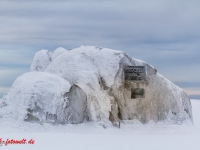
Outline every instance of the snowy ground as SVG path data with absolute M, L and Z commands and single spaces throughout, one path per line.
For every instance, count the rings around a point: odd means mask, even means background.
M 173 125 L 153 124 L 143 125 L 139 123 L 130 124 L 122 124 L 120 129 L 112 127 L 105 129 L 100 125 L 91 123 L 86 123 L 77 125 L 53 126 L 49 124 L 42 125 L 30 123 L 21 123 L 6 119 L 0 119 L 0 125 L 1 129 L 0 134 L 0 139 L 5 141 L 8 139 L 20 140 L 25 139 L 28 143 L 28 140 L 33 139 L 35 143 L 33 144 L 9 144 L 6 146 L 3 144 L 0 149 L 15 150 L 37 150 L 42 150 L 46 149 L 51 150 L 59 150 L 63 149 L 68 150 L 190 150 L 200 150 L 200 100 L 192 100 L 193 116 L 194 121 L 194 125 L 187 124 L 183 125 Z

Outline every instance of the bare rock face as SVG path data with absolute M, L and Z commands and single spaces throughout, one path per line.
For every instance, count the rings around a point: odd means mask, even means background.
M 192 110 L 190 100 L 185 91 L 178 87 L 158 73 L 156 69 L 143 61 L 132 58 L 122 51 L 119 51 L 91 46 L 80 46 L 82 47 L 68 51 L 62 48 L 57 49 L 53 53 L 46 51 L 41 51 L 36 54 L 31 67 L 32 72 L 23 75 L 16 80 L 7 95 L 4 96 L 0 106 L 3 108 L 10 106 L 17 107 L 17 111 L 21 112 L 22 108 L 26 110 L 22 116 L 26 116 L 28 109 L 28 117 L 22 119 L 28 120 L 33 119 L 32 115 L 43 122 L 51 120 L 58 123 L 81 123 L 85 119 L 92 121 L 104 123 L 110 121 L 115 125 L 117 125 L 124 120 L 133 120 L 137 119 L 143 123 L 147 123 L 152 121 L 156 122 L 173 123 L 182 123 L 186 121 L 192 121 Z M 128 68 L 136 68 L 131 71 L 126 71 Z M 25 82 L 28 80 L 32 81 L 32 77 L 34 82 Z M 27 91 L 23 86 L 29 87 Z M 37 117 L 40 115 L 46 118 Z M 18 104 L 14 105 L 15 100 Z M 0 110 L 0 115 L 3 113 Z M 18 97 L 14 99 L 11 97 Z M 8 111 L 5 109 L 4 112 Z M 54 78 L 57 80 L 52 80 Z
M 73 85 L 70 89 L 69 92 L 64 95 L 65 99 L 65 103 L 61 105 L 57 108 L 57 117 L 58 115 L 57 121 L 60 123 L 70 123 L 75 124 L 82 123 L 87 116 L 86 115 L 86 96 L 82 89 L 80 89 L 77 85 Z
M 147 123 L 152 120 L 156 122 L 179 123 L 181 123 L 187 120 L 192 120 L 192 112 L 190 100 L 187 94 L 182 89 L 178 87 L 168 80 L 159 74 L 158 74 L 156 70 L 147 64 L 142 62 L 141 66 L 146 66 L 147 70 L 147 79 L 144 81 L 130 81 L 124 80 L 124 73 L 120 74 L 117 78 L 122 79 L 120 84 L 114 84 L 111 95 L 113 95 L 117 101 L 118 109 L 112 109 L 115 115 L 117 111 L 119 115 L 114 117 L 119 118 L 123 120 L 129 120 L 138 119 L 143 123 Z

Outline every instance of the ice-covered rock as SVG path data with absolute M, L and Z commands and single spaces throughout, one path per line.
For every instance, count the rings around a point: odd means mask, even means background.
M 57 48 L 52 54 L 52 60 L 56 59 L 58 56 L 67 51 L 67 50 L 61 47 Z
M 139 120 L 143 123 L 147 123 L 151 121 L 157 122 L 176 123 L 181 123 L 185 121 L 192 121 L 192 113 L 190 100 L 187 95 L 182 89 L 178 87 L 158 73 L 155 68 L 141 60 L 131 58 L 125 52 L 91 46 L 81 46 L 81 47 L 68 51 L 64 49 L 60 48 L 52 53 L 44 50 L 36 53 L 35 57 L 31 66 L 31 72 L 22 76 L 15 81 L 10 91 L 3 98 L 4 105 L 11 106 L 17 107 L 16 111 L 20 112 L 22 109 L 27 110 L 31 108 L 26 102 L 30 103 L 30 95 L 40 95 L 39 102 L 43 101 L 48 102 L 43 105 L 37 104 L 41 106 L 43 112 L 48 112 L 57 116 L 60 116 L 59 121 L 63 123 L 80 123 L 85 119 L 98 122 L 101 121 L 105 122 L 109 120 L 115 125 L 124 120 Z M 145 66 L 146 70 L 146 81 L 137 82 L 125 80 L 125 74 L 124 69 L 128 66 Z M 59 115 L 56 110 L 61 110 L 65 107 L 64 96 L 66 92 L 70 93 L 67 97 L 73 109 L 66 109 L 65 115 Z M 43 73 L 59 78 L 59 82 L 54 82 L 49 79 L 45 79 L 45 75 L 40 79 Z M 28 99 L 22 99 L 25 95 L 27 89 L 21 87 L 28 85 L 30 94 Z M 39 88 L 34 86 L 41 80 L 44 81 L 40 85 L 42 93 L 48 95 L 47 97 L 41 95 Z M 67 119 L 70 115 L 66 113 L 69 112 L 79 121 L 74 122 Z M 131 96 L 136 92 L 142 93 L 142 96 Z M 7 103 L 7 101 L 19 101 L 19 105 L 12 103 Z M 30 84 L 24 82 L 27 80 L 31 80 L 36 79 Z M 37 101 L 39 98 L 33 97 L 31 101 Z M 34 75 L 35 71 L 39 71 L 38 76 Z M 62 102 L 60 107 L 58 107 L 57 102 Z M 51 91 L 47 85 L 51 83 Z M 59 95 L 56 91 L 62 91 Z M 23 80 L 23 84 L 18 81 Z M 48 111 L 47 107 L 52 109 Z M 18 97 L 17 99 L 11 97 Z
M 71 85 L 68 81 L 63 79 L 58 76 L 44 72 L 30 72 L 22 75 L 16 79 L 9 91 L 6 95 L 4 95 L 3 99 L 0 104 L 1 109 L 0 110 L 0 116 L 9 116 L 19 120 L 33 121 L 42 122 L 67 123 L 79 123 L 83 122 L 85 116 L 86 106 L 86 97 L 83 91 L 75 84 Z
M 33 61 L 32 65 L 31 66 L 31 71 L 44 71 L 48 65 L 49 65 L 52 60 L 52 53 L 47 50 L 42 50 L 36 53 L 34 58 Z

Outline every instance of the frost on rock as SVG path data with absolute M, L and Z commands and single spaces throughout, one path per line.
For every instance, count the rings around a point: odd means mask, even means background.
M 0 104 L 1 109 L 0 111 L 0 115 L 14 118 L 20 120 L 35 122 L 41 122 L 66 123 L 79 123 L 83 122 L 86 108 L 86 97 L 83 91 L 76 85 L 72 85 L 67 81 L 57 76 L 48 73 L 42 72 L 30 72 L 22 75 L 16 79 L 8 93 L 4 95 L 3 99 Z
M 47 50 L 42 50 L 36 53 L 34 58 L 33 61 L 32 65 L 31 66 L 31 71 L 44 71 L 45 68 L 46 70 L 46 68 L 50 63 L 52 60 L 52 53 Z
M 81 123 L 85 119 L 92 121 L 104 123 L 110 121 L 115 125 L 124 120 L 138 120 L 143 123 L 147 123 L 152 121 L 156 122 L 177 123 L 182 123 L 186 121 L 192 121 L 192 113 L 190 100 L 187 94 L 182 89 L 178 87 L 158 73 L 155 68 L 143 61 L 132 58 L 122 51 L 118 51 L 105 48 L 90 46 L 81 46 L 81 47 L 68 51 L 62 48 L 58 48 L 52 53 L 44 50 L 37 52 L 31 66 L 31 72 L 20 76 L 13 84 L 8 94 L 3 97 L 0 107 L 7 109 L 1 111 L 0 113 L 7 112 L 9 107 L 13 107 L 13 116 L 27 120 L 32 119 L 35 117 L 41 121 L 50 120 L 60 123 Z M 124 68 L 128 66 L 145 66 L 146 70 L 146 81 L 138 82 L 129 81 L 125 80 Z M 144 94 L 141 96 L 132 96 L 135 91 Z
M 58 56 L 67 51 L 67 50 L 61 47 L 57 48 L 52 54 L 52 60 L 55 60 Z

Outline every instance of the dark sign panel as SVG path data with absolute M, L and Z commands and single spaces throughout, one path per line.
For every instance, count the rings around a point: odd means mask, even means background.
M 146 70 L 145 66 L 129 66 L 125 68 L 124 67 L 125 75 L 125 80 L 142 81 L 145 81 L 146 79 Z

